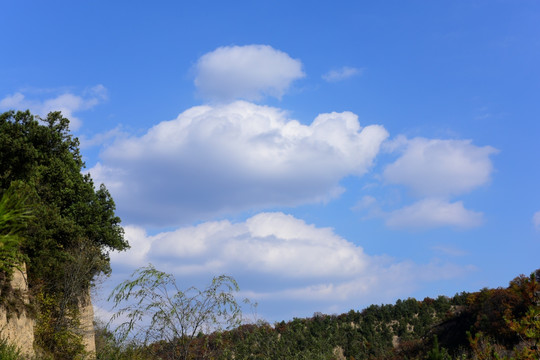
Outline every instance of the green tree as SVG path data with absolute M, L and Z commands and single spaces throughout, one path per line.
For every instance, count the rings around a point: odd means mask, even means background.
M 427 360 L 451 360 L 451 358 L 446 350 L 447 349 L 441 348 L 439 346 L 438 337 L 435 335 L 434 337 L 432 350 L 428 352 L 427 356 Z
M 528 306 L 526 313 L 520 318 L 514 318 L 509 310 L 507 313 L 505 319 L 510 329 L 516 332 L 520 338 L 523 345 L 521 349 L 516 349 L 516 359 L 540 359 L 540 285 L 539 281 L 540 269 L 532 273 L 529 278 L 521 277 L 516 278 L 510 285 L 511 289 L 520 291 Z
M 115 330 L 121 339 L 136 339 L 144 346 L 154 347 L 159 351 L 160 345 L 165 345 L 169 358 L 174 359 L 188 359 L 191 347 L 194 341 L 200 333 L 232 328 L 239 325 L 241 321 L 241 309 L 235 298 L 234 293 L 240 290 L 235 280 L 231 277 L 223 275 L 213 278 L 212 282 L 203 290 L 192 287 L 182 291 L 178 286 L 173 276 L 160 271 L 150 265 L 135 271 L 132 275 L 132 279 L 124 281 L 115 288 L 108 299 L 113 299 L 115 306 L 120 308 L 111 321 L 124 318 L 128 319 Z M 123 308 L 120 304 L 126 304 Z
M 100 256 L 104 261 L 89 274 L 88 281 L 101 272 L 109 273 L 108 251 L 113 250 L 124 250 L 129 246 L 124 238 L 120 220 L 114 213 L 115 205 L 106 188 L 102 185 L 96 190 L 90 176 L 81 174 L 84 164 L 78 148 L 80 142 L 69 133 L 69 121 L 58 112 L 49 113 L 46 119 L 36 119 L 28 112 L 16 112 L 11 111 L 0 115 L 0 191 L 8 189 L 13 181 L 18 180 L 28 185 L 33 191 L 33 212 L 38 214 L 28 228 L 23 248 L 30 258 L 30 275 L 43 279 L 53 277 L 53 281 L 48 282 L 47 286 L 54 288 L 60 283 L 54 279 L 58 274 L 62 275 L 62 271 L 58 272 L 54 264 L 62 264 L 70 260 L 69 251 L 78 246 L 80 242 L 87 240 L 96 245 Z
M 10 276 L 13 268 L 18 266 L 24 259 L 21 249 L 22 238 L 21 234 L 25 228 L 27 222 L 31 216 L 30 211 L 26 204 L 26 199 L 22 191 L 18 188 L 20 184 L 15 183 L 0 197 L 0 272 Z
M 38 342 L 46 349 L 58 349 L 57 334 L 70 331 L 68 318 L 76 315 L 76 310 L 96 275 L 110 272 L 109 252 L 113 250 L 123 250 L 128 248 L 119 219 L 115 214 L 115 205 L 107 189 L 102 185 L 96 189 L 90 176 L 81 174 L 84 166 L 79 150 L 79 141 L 69 133 L 69 121 L 58 112 L 51 112 L 43 119 L 33 116 L 29 111 L 19 112 L 10 111 L 0 115 L 0 195 L 16 184 L 25 189 L 30 209 L 35 216 L 28 220 L 22 234 L 22 241 L 15 245 L 27 262 L 29 287 L 37 300 L 42 299 L 46 317 L 38 317 Z

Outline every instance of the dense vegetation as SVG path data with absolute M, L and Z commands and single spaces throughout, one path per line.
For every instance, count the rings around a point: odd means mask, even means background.
M 487 289 L 472 293 L 460 293 L 451 298 L 440 296 L 436 299 L 426 298 L 421 301 L 413 299 L 399 300 L 393 305 L 373 305 L 361 311 L 353 311 L 339 315 L 328 315 L 317 313 L 311 318 L 276 323 L 272 326 L 266 323 L 246 324 L 229 331 L 219 331 L 206 335 L 201 333 L 190 342 L 189 353 L 183 357 L 175 356 L 177 347 L 182 345 L 181 338 L 174 341 L 159 341 L 147 346 L 138 346 L 134 343 L 119 344 L 114 335 L 103 327 L 98 328 L 98 354 L 101 359 L 317 359 L 528 359 L 538 360 L 540 356 L 540 288 L 540 269 L 529 276 L 520 276 L 511 281 L 507 288 Z
M 0 239 L 0 279 L 3 287 L 9 280 L 11 267 L 26 263 L 34 313 L 37 318 L 37 343 L 44 353 L 59 359 L 72 359 L 83 350 L 80 337 L 74 330 L 78 327 L 78 309 L 93 280 L 98 274 L 110 272 L 108 251 L 125 249 L 129 246 L 124 239 L 120 219 L 114 214 L 115 206 L 109 193 L 103 185 L 96 190 L 90 176 L 81 174 L 84 165 L 78 147 L 78 140 L 69 134 L 69 121 L 58 112 L 49 113 L 45 119 L 36 118 L 28 112 L 9 111 L 0 115 L 0 195 L 2 199 L 0 212 L 11 218 L 5 225 L 9 229 Z M 9 299 L 3 298 L 0 305 L 6 306 Z M 19 221 L 22 215 L 26 216 L 23 223 Z

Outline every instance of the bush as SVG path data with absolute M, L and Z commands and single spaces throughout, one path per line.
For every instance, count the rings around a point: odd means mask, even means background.
M 21 360 L 23 359 L 19 349 L 14 345 L 8 343 L 7 339 L 0 338 L 0 359 L 5 360 Z

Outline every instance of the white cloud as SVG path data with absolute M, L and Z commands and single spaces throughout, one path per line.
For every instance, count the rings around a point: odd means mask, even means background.
M 450 256 L 458 257 L 469 255 L 469 253 L 463 250 L 458 248 L 451 245 L 438 245 L 431 248 L 433 249 L 433 250 L 442 254 Z
M 158 268 L 174 274 L 180 279 L 192 279 L 200 275 L 227 273 L 232 275 L 241 283 L 244 293 L 256 299 L 293 299 L 336 303 L 355 302 L 354 306 L 368 299 L 388 299 L 410 293 L 419 283 L 444 279 L 461 275 L 467 269 L 451 265 L 435 263 L 420 265 L 409 262 L 397 262 L 383 256 L 367 256 L 361 247 L 339 236 L 331 228 L 318 228 L 292 216 L 278 212 L 274 213 L 260 213 L 243 222 L 213 221 L 147 237 L 142 229 L 127 228 L 126 237 L 133 247 L 130 253 L 111 253 L 112 265 L 123 264 L 137 267 L 151 262 Z M 243 280 L 256 277 L 256 282 Z
M 393 184 L 403 184 L 412 190 L 415 195 L 428 197 L 433 196 L 439 197 L 463 194 L 489 182 L 493 167 L 490 157 L 498 151 L 492 147 L 488 146 L 481 147 L 473 145 L 470 140 L 448 140 L 416 138 L 410 140 L 400 137 L 390 147 L 394 146 L 403 151 L 402 156 L 385 168 L 383 175 L 385 182 Z
M 533 224 L 534 225 L 536 229 L 540 230 L 540 211 L 534 213 L 532 220 Z
M 287 91 L 292 81 L 306 76 L 302 70 L 302 64 L 299 60 L 293 59 L 287 54 L 266 45 L 248 45 L 246 46 L 233 46 L 221 47 L 202 56 L 197 62 L 195 84 L 202 96 L 214 100 L 230 100 L 237 99 L 256 100 L 266 96 L 271 96 L 279 98 Z
M 489 182 L 493 171 L 493 167 L 490 156 L 498 152 L 493 147 L 487 146 L 480 147 L 472 144 L 470 140 L 449 140 L 418 138 L 408 139 L 403 136 L 399 136 L 393 140 L 383 143 L 384 150 L 391 152 L 401 152 L 400 157 L 394 162 L 386 167 L 383 172 L 383 179 L 386 184 L 394 184 L 403 185 L 410 190 L 412 195 L 418 199 L 415 203 L 393 211 L 374 211 L 372 215 L 384 218 L 387 226 L 395 228 L 426 229 L 441 227 L 449 227 L 465 229 L 480 226 L 483 222 L 483 213 L 465 209 L 462 201 L 451 202 L 450 198 L 467 193 Z
M 88 137 L 83 134 L 83 135 L 78 136 L 80 143 L 80 148 L 83 149 L 99 146 L 109 143 L 119 138 L 125 138 L 130 135 L 121 128 L 123 127 L 119 125 L 112 129 L 104 132 L 95 134 L 91 137 Z
M 361 304 L 367 305 L 374 301 L 387 303 L 408 296 L 423 283 L 438 281 L 461 277 L 473 270 L 472 266 L 460 266 L 448 263 L 444 264 L 433 262 L 421 265 L 408 261 L 398 263 L 380 264 L 374 263 L 370 271 L 358 274 L 356 278 L 343 281 L 337 279 L 332 282 L 323 282 L 302 287 L 290 288 L 271 294 L 263 294 L 262 297 L 294 299 L 312 302 L 321 301 L 331 302 L 338 305 L 336 312 L 341 312 L 351 308 L 356 308 Z M 252 296 L 259 297 L 256 292 Z
M 208 222 L 148 237 L 142 236 L 143 230 L 127 227 L 126 236 L 135 251 L 128 253 L 113 254 L 113 260 L 122 262 L 142 264 L 149 260 L 154 262 L 158 259 L 172 259 L 175 264 L 174 272 L 188 274 L 200 272 L 204 273 L 229 272 L 233 269 L 241 268 L 245 271 L 265 273 L 283 277 L 314 278 L 333 276 L 346 277 L 357 274 L 364 270 L 369 261 L 360 248 L 336 235 L 328 228 L 317 228 L 291 216 L 280 213 L 260 213 L 241 223 L 233 224 L 228 221 L 220 221 Z
M 427 198 L 410 205 L 387 214 L 386 221 L 387 226 L 395 228 L 412 228 L 417 229 L 442 227 L 447 226 L 459 228 L 470 228 L 480 226 L 483 221 L 483 214 L 465 209 L 461 201 L 451 203 L 441 199 Z
M 287 117 L 286 113 L 278 109 L 240 101 L 228 105 L 194 107 L 179 115 L 177 119 L 160 123 L 149 130 L 144 136 L 118 140 L 101 153 L 102 161 L 90 171 L 96 183 L 104 182 L 113 194 L 123 218 L 143 224 L 176 225 L 217 215 L 249 209 L 260 209 L 272 206 L 290 206 L 327 200 L 343 191 L 339 186 L 339 180 L 348 175 L 362 175 L 369 169 L 387 134 L 383 127 L 374 125 L 361 128 L 356 115 L 350 112 L 321 114 L 308 126 Z
M 44 117 L 50 112 L 55 111 L 61 111 L 63 116 L 70 120 L 70 130 L 76 130 L 82 125 L 82 121 L 74 115 L 74 113 L 87 110 L 106 100 L 107 98 L 107 89 L 102 85 L 97 85 L 84 91 L 83 96 L 76 95 L 68 92 L 63 93 L 55 97 L 43 100 L 38 100 L 28 99 L 24 94 L 20 92 L 4 97 L 0 102 L 0 109 L 30 110 L 34 114 Z
M 352 208 L 352 210 L 363 210 L 372 208 L 377 205 L 377 201 L 375 197 L 368 195 L 364 195 Z
M 332 70 L 322 76 L 323 79 L 329 82 L 336 82 L 344 80 L 354 76 L 361 75 L 362 73 L 362 69 L 360 69 L 352 67 L 344 66 L 343 68 L 337 69 Z
M 148 239 L 146 231 L 144 229 L 137 226 L 127 225 L 123 226 L 125 234 L 124 234 L 130 245 L 130 250 L 123 252 L 113 252 L 110 256 L 116 263 L 138 267 L 147 265 L 147 257 L 150 251 L 152 245 L 152 241 Z

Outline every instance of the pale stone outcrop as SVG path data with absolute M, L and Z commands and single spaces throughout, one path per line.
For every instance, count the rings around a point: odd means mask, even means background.
M 34 337 L 35 320 L 31 318 L 24 306 L 17 309 L 17 311 L 8 313 L 8 310 L 4 307 L 0 306 L 0 336 L 20 349 L 21 353 L 28 358 L 34 356 L 34 351 L 33 347 Z M 28 287 L 25 264 L 20 267 L 14 269 L 14 273 L 11 282 L 11 287 L 17 294 L 24 305 L 29 305 L 29 300 Z
M 333 349 L 333 356 L 334 356 L 336 360 L 347 360 L 344 354 L 343 348 L 342 348 L 339 346 L 338 346 Z
M 13 277 L 11 281 L 11 288 L 15 295 L 21 303 L 22 306 L 17 306 L 17 310 L 10 309 L 0 306 L 0 338 L 7 340 L 10 344 L 15 345 L 21 352 L 25 358 L 31 358 L 36 354 L 33 347 L 34 339 L 34 333 L 36 322 L 28 313 L 26 307 L 29 303 L 29 293 L 26 272 L 26 267 L 24 264 L 20 267 L 14 269 Z M 93 322 L 94 318 L 94 314 L 89 289 L 84 296 L 79 306 L 80 326 L 79 332 L 82 336 L 85 349 L 88 354 L 87 359 L 95 359 L 96 350 L 95 343 L 95 335 Z
M 95 358 L 96 349 L 95 342 L 94 317 L 94 313 L 89 290 L 88 290 L 81 302 L 79 315 L 80 317 L 80 332 L 83 338 L 83 342 L 85 349 L 88 354 L 90 359 Z

